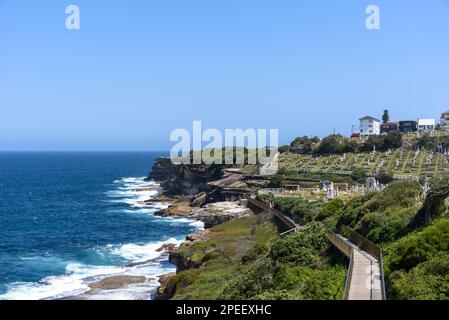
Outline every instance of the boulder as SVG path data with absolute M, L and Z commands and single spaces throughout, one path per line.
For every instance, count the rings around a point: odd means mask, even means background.
M 157 291 L 155 296 L 155 300 L 168 300 L 173 297 L 173 296 L 175 292 L 175 287 L 170 280 L 177 274 L 175 273 L 170 273 L 165 275 L 164 275 L 159 278 L 160 286 Z
M 227 221 L 244 217 L 249 216 L 252 212 L 247 208 L 241 206 L 239 202 L 217 202 L 208 204 L 201 208 L 193 209 L 192 213 L 192 217 L 201 221 L 205 224 L 205 228 L 207 229 Z

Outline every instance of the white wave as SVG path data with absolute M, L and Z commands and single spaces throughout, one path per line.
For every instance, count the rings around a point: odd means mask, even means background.
M 179 225 L 184 225 L 186 224 L 199 230 L 203 230 L 204 228 L 204 224 L 202 221 L 191 219 L 193 218 L 186 218 L 166 217 L 162 217 L 163 221 L 169 223 L 174 226 Z
M 127 260 L 130 264 L 126 266 L 97 266 L 78 263 L 73 262 L 68 264 L 63 275 L 46 277 L 38 282 L 18 282 L 12 283 L 7 286 L 7 292 L 0 296 L 0 300 L 30 300 L 57 299 L 68 297 L 78 296 L 90 290 L 89 284 L 111 276 L 125 275 L 130 276 L 144 276 L 148 280 L 141 284 L 126 286 L 120 289 L 108 290 L 101 290 L 93 295 L 86 296 L 86 298 L 93 299 L 150 299 L 152 294 L 159 285 L 156 279 L 161 275 L 172 272 L 176 270 L 175 266 L 170 266 L 162 265 L 159 258 L 166 253 L 157 251 L 162 245 L 172 243 L 178 245 L 183 241 L 173 238 L 166 241 L 162 241 L 144 244 L 140 244 L 108 245 L 100 251 L 111 255 L 115 255 Z
M 38 282 L 18 282 L 8 285 L 8 290 L 4 295 L 0 295 L 0 299 L 13 300 L 31 300 L 52 299 L 56 299 L 64 297 L 77 295 L 89 290 L 88 282 L 84 280 L 89 277 L 116 274 L 121 272 L 123 268 L 110 266 L 89 266 L 76 263 L 69 263 L 66 268 L 66 272 L 64 275 L 47 277 Z
M 145 181 L 145 178 L 123 178 L 119 180 L 114 181 L 115 184 L 122 184 L 116 190 L 112 190 L 107 192 L 107 196 L 113 199 L 109 202 L 118 203 L 123 203 L 128 204 L 134 207 L 144 207 L 148 206 L 144 201 L 151 199 L 158 195 L 159 191 L 152 188 L 158 186 L 158 184 L 152 181 Z M 151 187 L 151 190 L 147 189 Z
M 151 181 L 145 181 L 145 178 L 147 177 L 134 178 L 136 177 L 125 177 L 119 180 L 114 181 L 114 183 L 145 183 L 143 182 L 151 183 L 155 183 Z
M 19 282 L 8 284 L 6 293 L 0 296 L 0 300 L 27 300 L 56 299 L 81 295 L 90 289 L 89 284 L 107 277 L 118 275 L 143 276 L 148 280 L 143 283 L 131 285 L 112 290 L 98 290 L 92 295 L 83 295 L 83 298 L 112 300 L 119 299 L 150 299 L 159 285 L 156 277 L 176 270 L 175 266 L 160 263 L 167 260 L 164 252 L 156 251 L 165 244 L 173 244 L 178 245 L 184 240 L 172 238 L 165 241 L 161 241 L 141 244 L 131 243 L 119 245 L 109 245 L 99 248 L 93 249 L 104 257 L 111 256 L 118 257 L 129 263 L 127 266 L 97 266 L 71 262 L 66 267 L 65 274 L 47 277 L 37 282 Z M 113 182 L 119 185 L 116 190 L 110 191 L 107 195 L 111 202 L 117 202 L 129 204 L 131 208 L 127 210 L 120 210 L 120 212 L 138 213 L 142 214 L 153 215 L 156 210 L 169 207 L 164 203 L 147 205 L 144 201 L 150 199 L 158 194 L 158 190 L 146 190 L 145 187 L 155 186 L 158 184 L 141 178 L 124 178 Z M 175 225 L 186 224 L 197 229 L 204 229 L 204 223 L 188 218 L 159 217 L 153 216 L 163 223 L 169 223 Z M 39 259 L 43 257 L 24 257 L 23 260 L 34 259 Z
M 110 253 L 121 257 L 129 261 L 136 262 L 142 262 L 158 258 L 164 253 L 157 251 L 161 247 L 166 244 L 173 244 L 178 245 L 182 243 L 182 240 L 172 238 L 166 241 L 144 244 L 133 244 L 135 243 L 124 244 L 118 247 L 114 246 L 110 246 Z

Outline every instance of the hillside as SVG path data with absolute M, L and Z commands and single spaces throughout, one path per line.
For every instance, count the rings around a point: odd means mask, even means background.
M 210 229 L 211 235 L 209 239 L 181 247 L 174 254 L 182 255 L 184 259 L 196 261 L 195 267 L 179 271 L 175 277 L 171 278 L 168 284 L 174 299 L 342 299 L 348 261 L 331 247 L 324 235 L 324 224 L 338 231 L 344 226 L 348 226 L 384 248 L 384 263 L 388 297 L 392 299 L 447 299 L 449 295 L 449 220 L 444 215 L 436 218 L 429 224 L 417 224 L 415 218 L 421 213 L 421 188 L 415 181 L 394 182 L 381 192 L 374 192 L 345 201 L 337 198 L 332 201 L 312 201 L 299 197 L 272 197 L 275 207 L 301 223 L 305 228 L 281 239 L 277 235 L 276 224 L 265 215 L 255 212 L 252 217 L 228 222 Z

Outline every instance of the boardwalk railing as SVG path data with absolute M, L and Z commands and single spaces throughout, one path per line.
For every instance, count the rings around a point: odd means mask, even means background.
M 349 295 L 351 283 L 351 281 L 354 265 L 354 253 L 353 249 L 350 256 L 350 260 L 346 277 L 344 290 L 344 294 L 343 299 L 345 300 L 349 300 Z
M 338 235 L 331 230 L 327 228 L 326 235 L 327 239 L 343 254 L 348 257 L 351 257 L 352 255 L 353 248 L 350 242 L 342 237 Z
M 384 300 L 386 300 L 386 292 L 384 274 L 383 261 L 383 257 L 381 248 L 372 242 L 351 229 L 349 227 L 343 226 L 342 229 L 343 233 L 348 236 L 348 239 L 362 249 L 378 260 L 380 269 L 382 298 Z
M 360 250 L 364 251 L 364 255 L 370 255 L 379 263 L 381 294 L 382 300 L 386 300 L 386 296 L 383 266 L 383 260 L 381 248 L 372 242 L 357 233 L 344 225 L 342 229 L 347 237 L 347 239 L 341 235 L 336 233 L 329 229 L 327 229 L 326 234 L 327 239 L 343 254 L 348 257 L 350 261 L 345 282 L 344 299 L 348 300 L 350 295 L 351 283 L 355 262 L 355 251 L 357 251 L 357 255 L 360 256 L 362 252 Z M 290 229 L 280 235 L 282 236 L 302 228 L 291 219 L 281 212 L 262 202 L 250 197 L 247 197 L 248 204 L 251 204 L 274 215 L 282 221 Z M 374 279 L 371 275 L 371 287 L 372 289 Z M 373 290 L 370 290 L 371 298 L 373 300 Z M 360 270 L 360 263 L 358 263 L 359 268 Z
M 266 211 L 272 214 L 278 218 L 290 229 L 294 229 L 298 228 L 298 226 L 293 220 L 289 218 L 281 212 L 273 208 L 268 206 L 264 203 L 255 199 L 248 197 L 247 199 L 249 203 Z

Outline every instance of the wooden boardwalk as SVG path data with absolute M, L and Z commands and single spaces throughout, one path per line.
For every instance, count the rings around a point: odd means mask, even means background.
M 333 246 L 350 259 L 345 287 L 344 300 L 386 300 L 383 278 L 382 255 L 379 248 L 374 244 L 357 234 L 353 231 L 349 231 L 352 237 L 353 241 L 346 238 L 341 235 L 328 230 L 327 237 Z M 268 212 L 279 218 L 290 230 L 281 234 L 284 235 L 302 228 L 291 219 L 281 212 L 263 203 L 252 198 L 248 198 L 248 203 Z M 363 247 L 373 253 L 371 255 L 361 247 Z
M 347 279 L 345 289 L 344 299 L 349 300 L 385 300 L 385 296 L 384 292 L 381 262 L 376 258 L 371 255 L 349 240 L 340 235 L 329 231 L 327 237 L 334 246 L 345 255 L 350 258 L 350 263 L 348 268 Z

